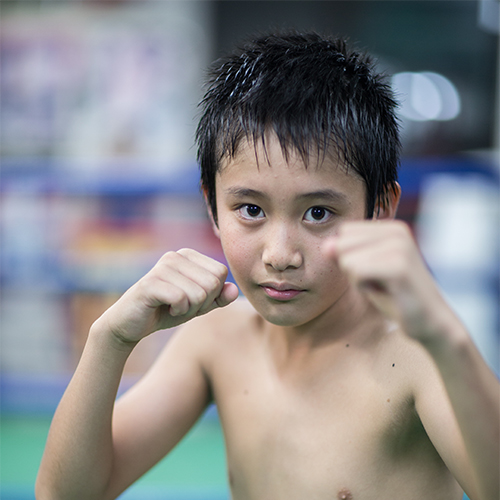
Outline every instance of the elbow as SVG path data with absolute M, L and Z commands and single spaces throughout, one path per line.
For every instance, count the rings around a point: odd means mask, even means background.
M 61 493 L 60 489 L 58 486 L 57 475 L 55 475 L 55 468 L 50 466 L 47 462 L 45 455 L 43 456 L 34 486 L 35 500 L 67 500 L 68 497 Z
M 35 500 L 58 500 L 60 497 L 47 485 L 44 477 L 39 473 L 35 483 Z
M 78 488 L 77 492 L 73 487 L 72 492 L 63 491 L 64 489 L 54 480 L 39 473 L 35 483 L 34 491 L 36 500 L 88 500 L 92 497 L 92 500 L 97 500 L 99 496 L 89 495 L 89 492 Z
M 117 497 L 106 493 L 94 493 L 90 487 L 74 486 L 68 489 L 61 486 L 62 485 L 53 479 L 55 478 L 48 477 L 42 473 L 39 473 L 34 486 L 35 500 L 111 500 Z
M 34 491 L 36 500 L 69 500 L 68 496 L 61 493 L 55 482 L 48 477 L 43 472 L 39 472 L 36 479 Z

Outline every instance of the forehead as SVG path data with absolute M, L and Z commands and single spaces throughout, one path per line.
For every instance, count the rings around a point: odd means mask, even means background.
M 234 155 L 223 157 L 216 178 L 216 183 L 247 182 L 267 182 L 271 179 L 279 179 L 283 187 L 296 185 L 305 187 L 310 184 L 324 184 L 335 185 L 355 194 L 361 190 L 365 194 L 365 183 L 353 168 L 347 168 L 340 155 L 335 151 L 325 152 L 314 149 L 304 156 L 294 148 L 284 150 L 276 136 L 268 133 L 262 140 L 253 141 L 244 139 L 240 142 Z

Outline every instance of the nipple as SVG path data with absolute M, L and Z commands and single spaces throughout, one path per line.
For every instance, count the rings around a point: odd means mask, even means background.
M 351 493 L 347 488 L 344 488 L 340 490 L 337 497 L 338 500 L 353 500 L 353 497 Z

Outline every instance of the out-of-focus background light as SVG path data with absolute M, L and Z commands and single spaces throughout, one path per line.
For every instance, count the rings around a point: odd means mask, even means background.
M 351 43 L 372 53 L 400 100 L 403 152 L 399 182 L 404 190 L 398 216 L 409 223 L 442 290 L 468 328 L 488 362 L 498 372 L 499 318 L 499 251 L 500 245 L 499 166 L 499 0 L 431 0 L 427 1 L 329 0 L 1 0 L 0 39 L 0 336 L 1 458 L 0 497 L 9 500 L 33 500 L 33 483 L 51 415 L 79 359 L 91 322 L 129 286 L 147 272 L 165 251 L 189 246 L 223 261 L 220 245 L 212 231 L 200 192 L 193 140 L 205 66 L 251 34 L 273 28 L 313 29 L 323 33 L 348 37 Z M 163 462 L 125 495 L 124 500 L 166 498 L 217 500 L 227 497 L 223 445 L 216 415 L 212 409 L 199 427 Z M 141 342 L 126 366 L 123 389 L 142 375 L 169 337 L 169 332 L 161 332 Z
M 392 86 L 398 96 L 401 103 L 400 110 L 400 114 L 406 118 L 415 121 L 433 121 L 431 120 L 443 121 L 455 119 L 460 114 L 460 97 L 456 88 L 450 80 L 440 74 L 432 72 L 403 72 L 393 75 L 392 80 Z

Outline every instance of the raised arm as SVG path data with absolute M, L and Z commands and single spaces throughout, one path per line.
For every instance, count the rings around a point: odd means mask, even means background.
M 143 380 L 118 402 L 114 411 L 116 394 L 126 360 L 136 344 L 143 338 L 156 330 L 174 327 L 233 301 L 238 293 L 235 285 L 224 282 L 228 270 L 221 264 L 192 250 L 167 253 L 148 274 L 124 294 L 122 298 L 99 318 L 92 327 L 80 362 L 54 416 L 36 484 L 36 500 L 113 499 L 169 451 L 201 414 L 208 401 L 209 392 L 200 362 L 203 342 L 194 342 L 192 328 L 186 327 L 186 333 L 177 332 L 156 364 Z
M 421 345 L 430 363 L 427 369 L 421 369 L 415 384 L 417 410 L 429 436 L 442 457 L 472 500 L 497 500 L 500 496 L 499 472 L 500 468 L 500 385 L 494 374 L 487 366 L 464 327 L 442 297 L 419 252 L 408 228 L 404 223 L 395 221 L 345 223 L 340 229 L 338 237 L 326 245 L 325 250 L 338 260 L 340 266 L 380 311 L 400 324 L 406 334 Z

